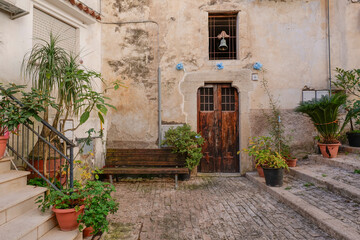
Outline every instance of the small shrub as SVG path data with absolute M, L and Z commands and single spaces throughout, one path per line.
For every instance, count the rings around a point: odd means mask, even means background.
M 170 128 L 165 134 L 165 139 L 162 143 L 162 145 L 167 145 L 173 147 L 173 152 L 185 157 L 186 166 L 190 171 L 194 168 L 199 165 L 200 161 L 203 156 L 201 147 L 204 141 L 200 134 L 196 133 L 197 132 L 192 131 L 190 125 L 185 124 L 176 128 Z

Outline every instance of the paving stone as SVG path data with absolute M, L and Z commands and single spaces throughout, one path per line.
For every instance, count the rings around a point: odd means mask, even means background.
M 117 191 L 114 195 L 120 204 L 120 210 L 110 217 L 111 222 L 132 225 L 142 223 L 142 228 L 139 234 L 141 240 L 150 239 L 196 239 L 206 240 L 211 239 L 215 240 L 262 239 L 333 239 L 309 221 L 298 214 L 290 208 L 271 197 L 268 193 L 262 191 L 244 177 L 233 177 L 229 178 L 219 177 L 204 177 L 180 183 L 178 191 L 173 189 L 173 179 L 167 178 L 130 182 L 132 181 L 115 183 Z

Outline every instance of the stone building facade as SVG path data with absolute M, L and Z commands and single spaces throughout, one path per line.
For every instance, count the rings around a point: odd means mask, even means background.
M 108 90 L 107 95 L 118 109 L 109 111 L 105 127 L 106 147 L 131 148 L 157 148 L 164 133 L 169 127 L 187 123 L 196 131 L 207 131 L 210 124 L 207 120 L 215 119 L 226 127 L 212 133 L 226 139 L 234 137 L 236 148 L 231 151 L 224 150 L 223 156 L 239 162 L 231 171 L 244 173 L 252 168 L 252 164 L 245 154 L 236 155 L 236 151 L 247 146 L 249 137 L 266 134 L 269 130 L 264 113 L 269 111 L 269 100 L 260 84 L 264 79 L 268 82 L 270 90 L 281 109 L 287 134 L 293 138 L 291 144 L 297 153 L 312 151 L 316 133 L 308 119 L 292 111 L 302 99 L 302 90 L 306 87 L 318 90 L 329 89 L 329 51 L 331 55 L 331 74 L 334 81 L 335 67 L 350 69 L 358 67 L 360 63 L 359 30 L 360 3 L 356 0 L 187 0 L 180 1 L 166 0 L 92 0 L 82 1 L 101 14 L 101 20 L 97 20 L 72 5 L 71 1 L 45 0 L 25 0 L 29 14 L 12 21 L 6 12 L 0 11 L 0 82 L 29 83 L 20 78 L 21 61 L 33 44 L 35 12 L 39 10 L 75 29 L 76 37 L 76 48 L 87 68 L 102 72 L 107 85 L 115 80 L 121 80 L 125 86 L 116 91 Z M 74 137 L 83 137 L 85 130 L 95 126 L 99 128 L 96 116 L 92 116 L 89 122 L 75 132 Z M 98 138 L 96 160 L 99 167 L 104 164 L 104 144 Z M 222 39 L 217 37 L 223 31 L 229 55 L 225 55 L 218 50 Z M 264 64 L 261 71 L 253 69 L 255 61 Z M 211 146 L 215 149 L 225 147 L 212 138 L 217 144 Z M 330 28 L 330 46 L 328 39 L 328 9 Z M 180 62 L 183 66 L 182 71 L 175 68 Z M 106 85 L 96 84 L 100 88 L 105 89 Z M 227 19 L 226 25 L 221 19 Z
M 291 136 L 293 149 L 306 152 L 312 149 L 316 133 L 308 119 L 292 112 L 302 99 L 302 90 L 306 87 L 318 90 L 329 89 L 328 18 L 327 0 L 198 0 L 170 1 L 148 0 L 110 0 L 102 2 L 103 19 L 102 32 L 102 71 L 108 82 L 120 77 L 126 87 L 115 93 L 109 92 L 112 102 L 119 110 L 110 112 L 107 129 L 108 133 L 107 141 L 108 147 L 133 148 L 156 148 L 159 141 L 159 124 L 163 133 L 170 126 L 189 122 L 194 130 L 199 130 L 199 108 L 197 95 L 200 88 L 226 83 L 235 89 L 238 94 L 239 120 L 239 149 L 246 147 L 249 137 L 264 134 L 269 131 L 263 112 L 269 110 L 269 101 L 261 85 L 262 80 L 267 79 L 272 94 L 278 102 L 282 112 L 287 134 Z M 330 33 L 331 72 L 334 80 L 334 68 L 339 67 L 349 69 L 359 66 L 360 61 L 358 57 L 360 49 L 358 45 L 360 4 L 355 1 L 330 1 L 329 13 Z M 212 16 L 235 15 L 235 33 L 229 34 L 236 38 L 236 53 L 233 59 L 212 59 L 210 51 L 216 51 L 210 45 L 209 37 L 214 33 L 210 27 Z M 250 169 L 253 165 L 242 152 L 239 157 L 241 174 Z M 262 62 L 264 71 L 253 70 L 254 62 Z M 178 71 L 175 66 L 181 62 L 185 70 Z M 223 64 L 223 69 L 219 70 L 215 64 Z M 221 32 L 218 26 L 214 37 Z M 162 114 L 158 118 L 159 108 Z M 229 43 L 231 38 L 225 38 Z

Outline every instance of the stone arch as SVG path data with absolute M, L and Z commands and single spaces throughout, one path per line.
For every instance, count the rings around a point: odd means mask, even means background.
M 239 150 L 247 147 L 248 140 L 250 136 L 249 107 L 250 98 L 249 94 L 253 89 L 253 84 L 251 81 L 251 70 L 247 69 L 243 69 L 241 70 L 235 70 L 203 71 L 187 73 L 184 77 L 184 79 L 180 84 L 180 92 L 184 95 L 183 110 L 186 117 L 186 122 L 191 126 L 193 130 L 197 130 L 197 92 L 198 88 L 202 87 L 207 83 L 231 83 L 232 86 L 237 89 L 239 96 L 239 121 L 240 143 Z M 252 163 L 245 153 L 241 153 L 240 160 L 240 169 L 241 175 L 252 169 Z

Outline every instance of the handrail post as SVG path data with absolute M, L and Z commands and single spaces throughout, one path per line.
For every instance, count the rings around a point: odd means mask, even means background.
M 73 173 L 73 167 L 74 163 L 73 156 L 73 146 L 70 146 L 70 188 L 73 188 L 73 183 L 74 179 L 72 178 L 74 178 Z

